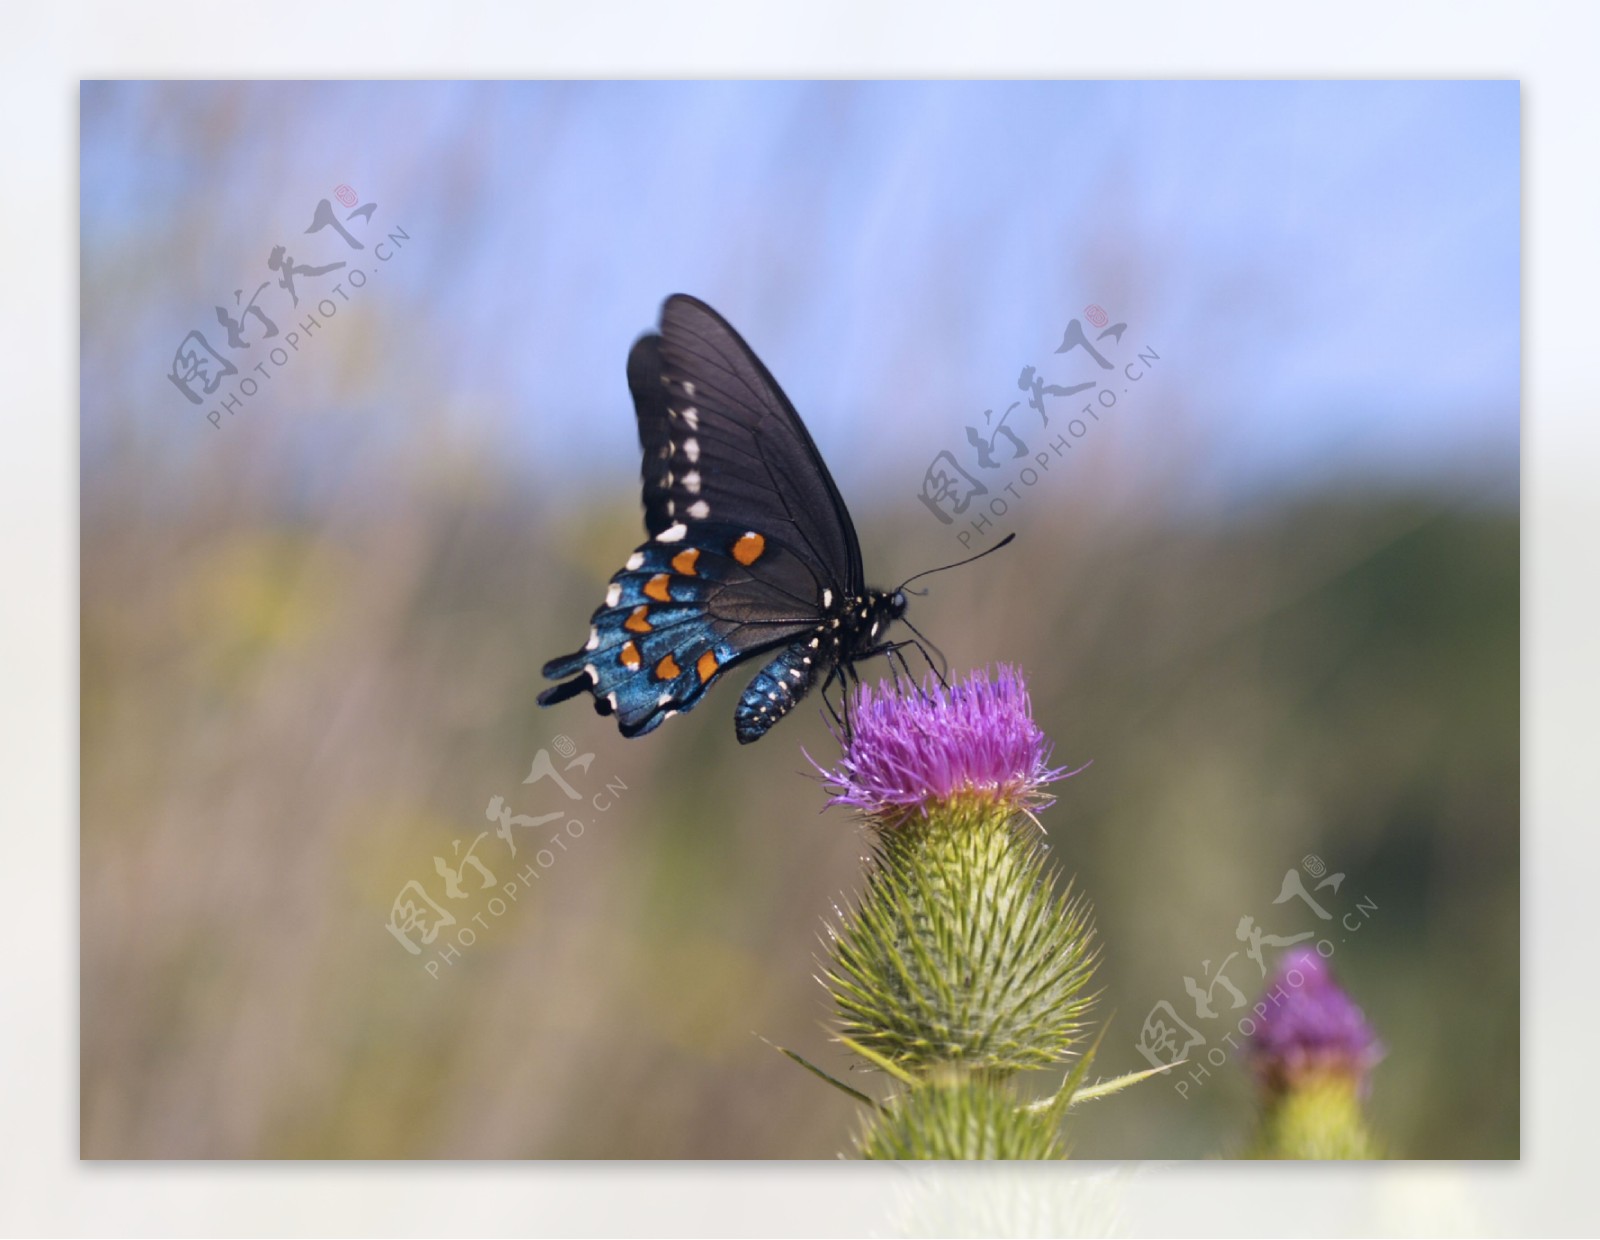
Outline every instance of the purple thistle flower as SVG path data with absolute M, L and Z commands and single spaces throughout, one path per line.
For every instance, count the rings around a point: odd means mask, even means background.
M 843 749 L 839 764 L 829 770 L 812 761 L 832 792 L 828 805 L 848 805 L 872 814 L 894 818 L 917 809 L 926 814 L 931 804 L 967 796 L 1020 809 L 1042 808 L 1054 801 L 1041 789 L 1069 772 L 1048 766 L 1052 745 L 1032 719 L 1030 701 L 1021 671 L 1002 663 L 992 679 L 984 669 L 947 689 L 930 675 L 921 688 L 904 681 L 859 687 L 850 704 L 851 736 L 838 735 Z
M 1313 1075 L 1340 1074 L 1364 1086 L 1367 1074 L 1384 1052 L 1360 1008 L 1336 982 L 1326 962 L 1314 948 L 1300 947 L 1284 954 L 1262 1000 L 1269 1006 L 1249 1040 L 1249 1057 L 1259 1079 L 1268 1090 L 1281 1093 Z

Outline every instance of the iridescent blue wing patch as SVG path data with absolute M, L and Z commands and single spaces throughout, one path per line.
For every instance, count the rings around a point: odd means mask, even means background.
M 605 602 L 592 615 L 590 636 L 583 649 L 549 662 L 543 669 L 547 677 L 567 680 L 539 697 L 544 706 L 589 690 L 601 714 L 615 714 L 624 736 L 645 735 L 671 716 L 694 708 L 711 682 L 725 670 L 815 628 L 816 601 L 822 591 L 805 560 L 756 532 L 715 522 L 700 522 L 692 528 L 679 524 L 637 549 L 609 584 Z

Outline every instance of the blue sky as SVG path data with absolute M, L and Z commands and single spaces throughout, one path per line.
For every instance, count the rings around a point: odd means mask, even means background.
M 82 210 L 85 452 L 131 428 L 180 453 L 228 451 L 163 378 L 176 342 L 241 285 L 260 283 L 267 250 L 300 234 L 316 201 L 344 182 L 378 205 L 374 224 L 403 227 L 414 241 L 365 298 L 252 411 L 277 436 L 333 456 L 403 432 L 416 410 L 490 437 L 520 470 L 614 476 L 636 452 L 622 362 L 667 292 L 691 291 L 721 309 L 758 349 L 803 412 L 848 491 L 881 475 L 909 495 L 927 459 L 1013 390 L 1022 365 L 1047 362 L 1068 321 L 1098 303 L 1163 355 L 1162 387 L 1113 429 L 1122 458 L 1182 451 L 1197 485 L 1248 492 L 1292 488 L 1329 475 L 1516 480 L 1520 328 L 1520 91 L 1516 83 L 1049 83 L 624 83 L 86 84 L 83 90 Z

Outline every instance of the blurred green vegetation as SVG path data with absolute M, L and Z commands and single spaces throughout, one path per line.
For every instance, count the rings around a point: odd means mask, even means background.
M 455 449 L 368 461 L 322 502 L 292 506 L 272 465 L 114 460 L 86 466 L 82 535 L 82 1150 L 86 1157 L 832 1158 L 856 1128 L 852 1104 L 769 1048 L 758 1033 L 842 1074 L 851 1060 L 828 1041 L 816 961 L 823 918 L 857 885 L 865 841 L 848 816 L 829 812 L 802 753 L 833 746 L 812 703 L 753 748 L 734 743 L 731 685 L 645 741 L 627 742 L 580 703 L 539 712 L 540 662 L 577 644 L 609 574 L 639 538 L 636 510 L 563 505 L 498 469 L 492 453 Z M 1268 925 L 1284 871 L 1317 853 L 1378 911 L 1338 952 L 1337 971 L 1388 1045 L 1370 1099 L 1374 1128 L 1398 1156 L 1483 1159 L 1518 1155 L 1519 1011 L 1518 517 L 1427 492 L 1333 490 L 1229 513 L 1174 516 L 1147 490 L 1114 495 L 1079 472 L 1021 510 L 1015 549 L 932 582 L 912 615 L 961 668 L 1001 658 L 1023 665 L 1060 762 L 1086 766 L 1042 816 L 1058 865 L 1092 901 L 1103 949 L 1101 1018 L 1116 1014 L 1096 1068 L 1110 1074 L 1146 1066 L 1134 1047 L 1144 1015 L 1163 998 L 1185 1010 L 1183 978 L 1233 951 L 1242 914 Z M 548 789 L 521 785 L 535 753 L 563 732 L 594 757 L 584 789 L 619 779 L 626 789 L 436 980 L 385 929 L 395 894 L 413 878 L 439 896 L 433 861 L 484 830 L 492 796 L 529 815 L 548 808 Z M 1186 1100 L 1158 1081 L 1085 1109 L 1069 1130 L 1074 1156 L 1184 1158 L 1226 1153 L 1249 1131 L 1253 1104 L 1244 1068 L 1230 1064 Z M 879 585 L 960 554 L 947 534 L 911 503 L 856 512 Z M 526 865 L 540 832 L 528 831 L 515 867 L 492 832 L 478 850 L 500 880 Z

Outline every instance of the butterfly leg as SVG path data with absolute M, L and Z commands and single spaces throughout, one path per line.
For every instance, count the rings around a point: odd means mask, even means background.
M 894 643 L 889 649 L 890 658 L 898 661 L 908 682 L 915 686 L 919 696 L 930 697 L 930 692 L 925 686 L 925 681 L 917 678 L 913 672 L 904 651 L 907 646 L 915 646 L 944 689 L 949 687 L 943 676 L 933 664 L 921 642 L 915 639 L 909 639 L 904 641 Z
M 915 646 L 943 688 L 947 691 L 950 687 L 944 671 L 937 666 L 920 640 L 914 640 L 911 644 Z
M 912 638 L 902 641 L 886 642 L 867 651 L 862 657 L 884 656 L 891 663 L 891 670 L 897 680 L 902 674 L 921 694 L 922 690 L 903 652 L 906 646 L 916 646 L 922 652 L 924 659 L 928 659 L 926 651 L 922 649 L 921 643 Z M 939 673 L 929 660 L 930 669 L 935 671 L 936 677 Z M 942 675 L 939 680 L 944 683 Z
M 855 669 L 854 660 L 839 665 L 839 674 L 846 739 L 853 737 L 850 703 L 855 691 L 860 685 L 860 678 Z
M 911 630 L 914 636 L 910 643 L 915 645 L 930 669 L 935 675 L 944 689 L 950 689 L 947 677 L 948 662 L 942 652 L 935 646 L 907 619 L 902 618 L 902 622 Z M 940 657 L 937 665 L 929 652 L 930 647 Z
M 820 691 L 820 696 L 834 723 L 838 727 L 847 731 L 845 721 L 841 716 L 828 695 L 828 691 L 838 675 L 838 669 L 831 670 Z

